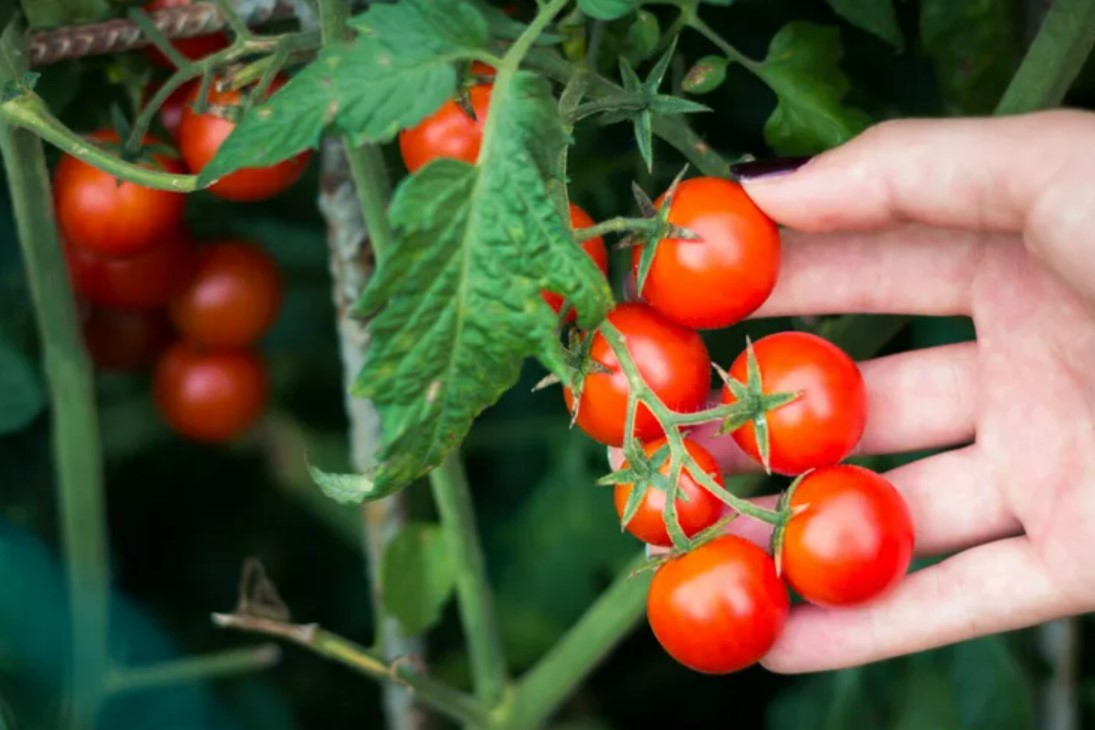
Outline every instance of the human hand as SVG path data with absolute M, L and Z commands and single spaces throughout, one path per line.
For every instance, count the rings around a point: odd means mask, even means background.
M 1058 111 L 1010 118 L 887 122 L 789 174 L 748 179 L 749 165 L 740 172 L 748 192 L 764 211 L 786 228 L 782 276 L 770 299 L 755 316 L 867 313 L 973 316 L 977 341 L 909 352 L 860 363 L 869 391 L 868 425 L 857 453 L 876 454 L 959 447 L 897 468 L 886 475 L 903 494 L 914 518 L 918 555 L 957 554 L 910 576 L 885 598 L 860 608 L 832 610 L 806 605 L 793 608 L 780 639 L 762 663 L 771 670 L 790 673 L 845 667 L 1029 625 L 1095 609 L 1095 571 L 1087 567 L 1088 548 L 1095 535 L 1095 115 Z M 719 457 L 727 474 L 757 468 L 728 437 L 717 437 L 706 427 L 700 442 Z M 763 541 L 763 525 L 739 519 L 731 528 Z

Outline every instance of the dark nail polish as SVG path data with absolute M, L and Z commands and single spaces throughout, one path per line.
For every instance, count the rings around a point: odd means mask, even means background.
M 739 180 L 754 180 L 771 178 L 790 173 L 805 165 L 813 157 L 803 156 L 748 161 L 731 165 L 730 170 Z

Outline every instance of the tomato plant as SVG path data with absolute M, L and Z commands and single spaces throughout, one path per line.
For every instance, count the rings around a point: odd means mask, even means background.
M 183 217 L 185 197 L 178 193 L 153 189 L 130 182 L 123 181 L 70 155 L 63 155 L 56 169 L 53 182 L 54 201 L 58 223 L 64 237 L 69 243 L 102 255 L 119 256 L 132 255 L 153 246 L 179 226 Z M 179 174 L 183 169 L 177 160 L 162 154 L 154 154 L 144 165 Z M 102 130 L 91 135 L 90 139 L 95 143 L 118 144 L 118 134 L 111 130 Z M 160 142 L 150 137 L 145 140 L 146 146 Z
M 759 547 L 741 537 L 728 535 L 719 538 L 670 561 L 659 567 L 650 586 L 647 602 L 647 615 L 652 631 L 662 646 L 674 659 L 695 671 L 712 674 L 726 674 L 749 667 L 763 657 L 776 641 L 787 618 L 789 603 L 787 591 L 777 575 L 773 559 Z
M 192 341 L 212 347 L 240 347 L 253 344 L 274 324 L 281 302 L 282 290 L 281 277 L 274 259 L 258 245 L 242 241 L 223 241 L 202 246 L 198 255 L 199 261 L 196 271 L 189 284 L 171 303 L 171 316 L 178 330 Z
M 154 378 L 155 402 L 165 422 L 178 433 L 193 440 L 207 442 L 224 442 L 240 436 L 250 428 L 262 414 L 268 397 L 268 377 L 266 368 L 259 356 L 246 350 L 213 350 L 181 340 L 164 352 L 157 363 Z
M 435 112 L 416 126 L 400 133 L 399 144 L 403 160 L 408 170 L 413 173 L 436 158 L 451 158 L 474 164 L 479 155 L 483 132 L 489 110 L 492 86 L 488 84 L 478 84 L 468 89 L 468 103 L 474 114 L 474 119 L 455 98 L 447 101 Z
M 191 106 L 200 99 L 201 86 L 194 87 L 184 106 L 177 139 L 182 158 L 191 171 L 200 172 L 217 153 L 221 145 L 234 129 L 235 123 L 224 116 L 241 104 L 243 94 L 239 91 L 215 89 L 215 83 L 203 101 L 208 105 L 204 113 L 196 113 Z M 208 188 L 211 193 L 227 200 L 242 202 L 263 200 L 279 194 L 295 183 L 304 172 L 311 157 L 311 151 L 306 151 L 270 166 L 243 168 L 223 177 Z M 274 93 L 286 82 L 283 78 L 271 84 L 270 93 Z
M 847 457 L 858 443 L 865 428 L 867 409 L 867 393 L 862 377 L 854 361 L 835 345 L 813 334 L 802 332 L 781 332 L 759 339 L 753 346 L 765 392 L 794 392 L 799 394 L 798 399 L 766 414 L 771 468 L 774 472 L 791 475 L 800 474 L 810 468 L 834 464 Z M 754 423 L 748 423 L 732 434 L 738 445 L 758 462 L 762 462 Z M 743 381 L 747 376 L 747 357 L 743 352 L 729 369 L 730 376 Z M 723 402 L 731 403 L 736 399 L 727 387 L 723 389 Z
M 678 482 L 678 488 L 682 496 L 677 497 L 676 511 L 681 528 L 687 537 L 691 537 L 714 524 L 722 515 L 723 503 L 712 493 L 696 482 L 689 470 L 684 470 Z M 624 526 L 634 536 L 648 544 L 667 547 L 672 545 L 663 516 L 667 495 L 663 488 L 650 487 L 646 489 L 637 510 Z M 696 442 L 685 439 L 685 447 L 698 467 L 708 474 L 721 486 L 723 481 L 717 462 L 712 455 Z M 622 521 L 629 500 L 635 487 L 634 483 L 618 483 L 614 491 L 614 500 L 617 512 Z M 652 457 L 668 444 L 665 438 L 646 442 L 643 447 L 648 457 Z M 670 465 L 667 453 L 666 458 L 658 468 L 659 474 L 668 475 Z M 622 470 L 630 465 L 625 461 Z
M 617 328 L 626 340 L 627 348 L 645 382 L 667 407 L 678 412 L 696 411 L 704 404 L 710 385 L 709 357 L 702 339 L 697 333 L 673 324 L 645 305 L 638 303 L 621 303 L 608 315 L 607 321 Z M 630 390 L 627 377 L 603 335 L 599 332 L 594 334 L 589 353 L 591 360 L 608 372 L 593 371 L 585 377 L 577 404 L 572 389 L 564 389 L 565 403 L 572 413 L 577 406 L 576 424 L 594 439 L 609 445 L 621 445 L 624 439 L 628 394 Z M 663 432 L 656 418 L 645 405 L 639 405 L 635 420 L 634 436 L 642 441 L 656 438 Z
M 687 229 L 697 236 L 696 240 L 669 238 L 658 241 L 641 293 L 644 300 L 669 319 L 681 325 L 704 329 L 721 328 L 734 324 L 753 312 L 766 300 L 776 283 L 780 262 L 780 237 L 776 225 L 750 199 L 739 184 L 719 178 L 699 177 L 681 181 L 673 192 L 667 216 L 668 223 Z M 633 248 L 633 268 L 638 275 L 643 252 L 642 246 Z M 667 197 L 663 194 L 654 204 L 660 207 Z
M 817 469 L 806 474 L 794 489 L 789 504 L 791 510 L 800 509 L 788 523 L 782 537 L 782 572 L 793 588 L 806 600 L 825 607 L 856 605 L 880 597 L 905 575 L 913 554 L 914 530 L 910 513 L 901 495 L 885 478 L 865 468 L 852 465 L 839 465 Z
M 195 269 L 197 259 L 196 250 L 190 236 L 185 230 L 179 229 L 144 251 L 128 257 L 102 256 L 70 244 L 64 248 L 73 289 L 88 302 L 110 307 L 155 309 L 164 306 L 187 285 Z
M 603 274 L 607 275 L 608 267 L 608 255 L 602 236 L 595 236 L 582 242 L 581 247 L 591 258 Z M 582 228 L 594 226 L 594 222 L 587 213 L 571 202 L 569 208 L 571 227 L 576 230 Z M 559 313 L 564 304 L 563 298 L 559 295 L 552 292 L 543 292 L 543 298 L 555 312 Z M 576 314 L 572 309 L 564 317 L 564 321 L 569 323 L 574 321 Z

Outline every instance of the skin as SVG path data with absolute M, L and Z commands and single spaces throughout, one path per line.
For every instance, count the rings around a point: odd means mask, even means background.
M 1054 111 L 999 119 L 888 122 L 782 176 L 745 183 L 749 193 L 769 216 L 796 232 L 786 235 L 780 283 L 757 316 L 866 312 L 972 316 L 978 341 L 898 354 L 860 363 L 870 397 L 867 427 L 857 451 L 872 454 L 952 447 L 885 474 L 905 498 L 913 519 L 917 554 L 954 554 L 906 578 L 882 600 L 860 607 L 836 610 L 807 606 L 793 608 L 782 636 L 762 663 L 776 672 L 806 672 L 851 666 L 1095 610 L 1095 573 L 1090 570 L 1090 543 L 1095 530 L 1095 305 L 1095 114 Z M 726 473 L 756 468 L 728 439 L 713 440 L 693 436 L 717 453 Z M 765 532 L 754 520 L 734 522 L 757 541 Z

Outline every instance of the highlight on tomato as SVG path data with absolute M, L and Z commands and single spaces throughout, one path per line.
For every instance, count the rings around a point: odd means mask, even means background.
M 594 262 L 603 275 L 607 276 L 608 268 L 608 253 L 602 236 L 597 236 L 586 240 L 579 244 L 587 254 Z M 588 214 L 574 203 L 569 203 L 569 211 L 572 230 L 594 226 L 594 222 Z M 562 296 L 550 291 L 543 291 L 542 297 L 556 313 L 559 313 L 564 305 L 564 300 Z M 568 324 L 576 319 L 576 311 L 570 307 L 568 312 L 564 317 L 563 321 Z

